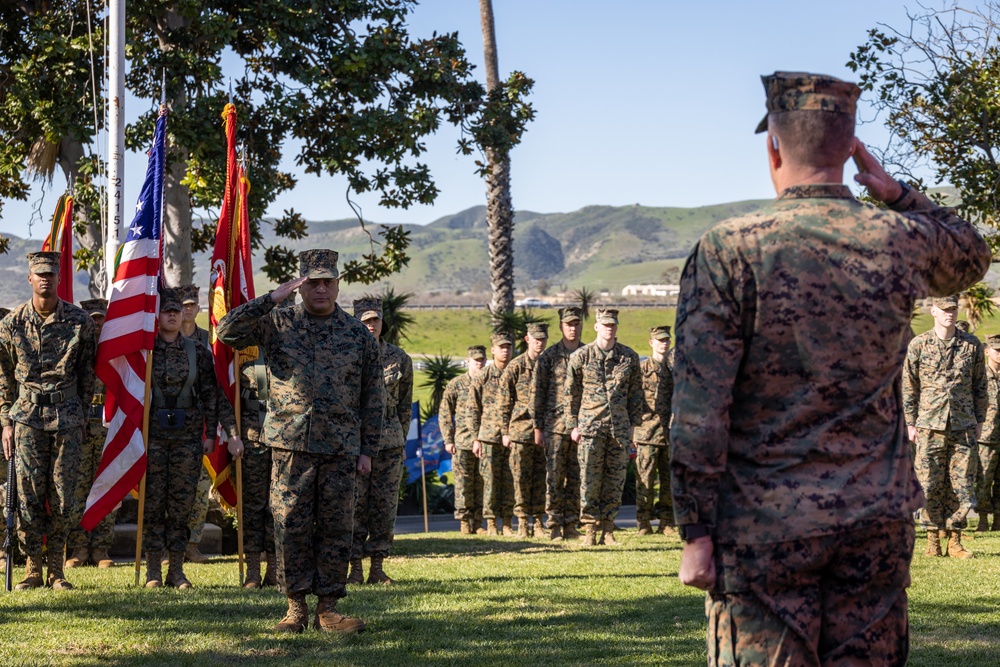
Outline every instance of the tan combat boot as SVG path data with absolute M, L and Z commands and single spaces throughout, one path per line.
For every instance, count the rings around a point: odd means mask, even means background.
M 649 520 L 639 520 L 638 523 L 638 535 L 649 535 L 653 533 L 652 528 Z
M 101 548 L 95 548 L 91 553 L 90 560 L 100 569 L 106 569 L 114 566 L 114 562 L 108 553 L 107 549 Z
M 460 535 L 468 535 L 472 534 L 471 521 L 466 519 L 460 519 Z
M 561 541 L 563 538 L 562 528 L 559 524 L 554 524 L 551 530 L 550 535 L 550 540 L 555 541 Z
M 389 585 L 395 583 L 382 569 L 383 557 L 374 555 L 370 559 L 370 566 L 369 575 L 367 581 L 368 584 L 382 584 Z
M 575 522 L 571 522 L 563 527 L 563 535 L 567 540 L 572 539 L 579 539 L 581 536 L 581 534 L 577 528 Z
M 278 632 L 302 633 L 308 625 L 308 609 L 305 593 L 297 593 L 288 596 L 288 609 L 285 615 L 281 621 L 275 625 L 274 630 Z
M 620 544 L 616 539 L 614 535 L 616 527 L 613 520 L 605 520 L 602 525 L 602 533 L 599 542 L 600 544 L 604 544 L 610 546 L 616 546 Z
M 515 534 L 513 527 L 513 516 L 508 515 L 503 517 L 502 530 L 502 534 L 505 536 L 514 536 Z
M 472 525 L 474 529 L 474 533 L 478 535 L 484 535 L 488 534 L 487 529 L 483 527 L 483 521 L 482 517 L 472 519 Z
M 326 632 L 344 634 L 362 633 L 365 629 L 365 624 L 361 619 L 344 616 L 335 611 L 336 599 L 331 596 L 320 596 L 314 620 L 314 628 Z
M 6 550 L 0 549 L 0 570 L 6 570 L 6 563 L 7 555 Z
M 163 586 L 162 571 L 162 552 L 156 551 L 148 551 L 146 554 L 146 579 L 145 588 L 159 588 Z
M 90 557 L 89 549 L 86 547 L 80 547 L 75 549 L 70 557 L 65 560 L 65 568 L 70 569 L 86 565 Z
M 276 552 L 270 551 L 265 553 L 266 567 L 263 583 L 264 586 L 276 586 L 277 582 L 276 573 L 277 573 Z
M 200 550 L 198 544 L 192 543 L 188 543 L 186 550 L 184 553 L 187 560 L 189 562 L 197 564 L 206 564 L 210 562 L 209 557 L 205 556 Z
M 44 583 L 43 579 L 42 562 L 42 558 L 40 554 L 38 555 L 27 555 L 26 575 L 24 579 L 15 586 L 15 590 L 28 590 L 42 587 Z
M 165 581 L 166 585 L 182 590 L 191 589 L 192 585 L 185 575 L 183 567 L 185 552 L 170 550 L 169 553 L 168 572 Z
M 961 530 L 951 530 L 948 535 L 948 541 L 947 552 L 949 557 L 964 559 L 974 558 L 974 554 L 966 549 L 961 543 Z
M 346 581 L 347 584 L 364 584 L 363 564 L 361 556 L 360 557 L 350 559 L 350 571 Z
M 597 542 L 597 525 L 592 523 L 586 525 L 585 533 L 581 539 L 583 546 L 596 546 Z
M 940 541 L 940 535 L 938 530 L 934 529 L 929 529 L 927 532 L 928 543 L 925 551 L 925 555 L 930 556 L 943 556 Z
M 525 517 L 519 517 L 518 524 L 517 537 L 521 539 L 527 539 L 529 536 L 529 530 L 528 519 Z M 506 533 L 506 525 L 505 528 L 505 535 Z
M 533 538 L 545 538 L 545 520 L 544 516 L 536 516 L 533 528 Z
M 59 558 L 49 558 L 50 562 L 48 568 L 47 586 L 54 590 L 71 590 L 74 588 L 72 584 L 66 580 L 63 570 L 63 564 Z
M 486 519 L 487 527 L 487 535 L 491 536 L 495 536 L 499 535 L 499 531 L 497 526 L 497 522 L 496 518 Z
M 243 585 L 244 588 L 251 589 L 257 589 L 262 587 L 262 583 L 260 567 L 260 552 L 250 552 L 246 554 L 246 576 Z

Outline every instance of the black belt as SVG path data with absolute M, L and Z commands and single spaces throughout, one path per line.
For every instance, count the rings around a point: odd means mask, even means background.
M 22 386 L 20 389 L 20 397 L 36 405 L 44 406 L 60 404 L 76 396 L 77 390 L 76 386 L 71 386 L 65 389 L 50 393 L 34 392 L 29 390 Z

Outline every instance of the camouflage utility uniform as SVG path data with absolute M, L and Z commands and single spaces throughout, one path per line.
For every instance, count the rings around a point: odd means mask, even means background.
M 988 402 L 986 364 L 978 339 L 956 329 L 953 338 L 941 341 L 933 329 L 914 338 L 909 344 L 903 371 L 903 405 L 907 424 L 917 428 L 915 469 L 926 496 L 926 510 L 921 512 L 921 522 L 926 528 L 934 530 L 961 530 L 965 528 L 967 515 L 974 505 L 975 483 L 978 454 L 975 432 L 976 424 L 985 422 Z
M 453 466 L 455 478 L 455 519 L 466 522 L 472 521 L 473 530 L 481 527 L 483 516 L 483 479 L 478 460 L 472 450 L 472 445 L 475 435 L 471 430 L 468 397 L 473 377 L 466 373 L 451 380 L 444 391 L 439 411 L 439 422 L 445 444 L 454 444 Z
M 382 341 L 380 345 L 385 391 L 385 418 L 377 454 L 372 457 L 372 470 L 368 476 L 360 476 L 356 484 L 352 559 L 372 558 L 373 566 L 389 555 L 393 540 L 405 454 L 406 436 L 410 425 L 412 408 L 413 371 L 411 358 L 401 348 Z
M 543 431 L 546 444 L 546 513 L 552 527 L 560 526 L 573 528 L 580 518 L 580 465 L 577 445 L 570 437 L 572 428 L 567 428 L 564 415 L 565 403 L 564 389 L 571 352 L 562 341 L 546 349 L 539 357 L 534 374 L 534 427 Z
M 530 518 L 535 517 L 535 537 L 540 537 L 544 527 L 546 464 L 544 449 L 534 443 L 534 419 L 532 413 L 534 402 L 533 390 L 537 359 L 532 359 L 525 353 L 512 360 L 503 371 L 500 381 L 501 392 L 500 411 L 502 434 L 508 436 L 510 443 L 510 454 L 509 461 L 514 487 L 514 513 L 519 521 L 519 530 L 524 536 Z
M 565 388 L 568 408 L 565 415 L 567 427 L 579 429 L 579 463 L 581 474 L 581 523 L 587 526 L 593 525 L 606 532 L 613 532 L 613 524 L 621 505 L 631 444 L 631 430 L 641 422 L 642 404 L 642 386 L 639 355 L 627 346 L 617 342 L 609 351 L 600 350 L 596 342 L 582 346 L 571 356 Z
M 993 530 L 1000 530 L 1000 478 L 997 474 L 998 464 L 998 449 L 1000 449 L 1000 371 L 994 370 L 987 362 L 986 369 L 988 399 L 986 417 L 978 443 L 979 463 L 977 476 L 976 511 L 980 520 L 976 530 L 985 530 L 988 522 L 987 514 L 993 514 Z M 986 345 L 1000 350 L 1000 336 L 987 336 Z
M 671 466 L 675 516 L 683 532 L 704 525 L 714 542 L 715 586 L 707 598 L 709 665 L 756 664 L 821 665 L 870 663 L 900 665 L 906 662 L 908 646 L 906 590 L 914 536 L 911 515 L 923 502 L 909 457 L 899 385 L 915 299 L 929 292 L 946 295 L 975 283 L 988 267 L 990 252 L 973 227 L 919 193 L 906 189 L 889 211 L 863 205 L 841 184 L 792 185 L 758 212 L 721 223 L 702 236 L 684 267 L 676 323 Z M 824 77 L 776 74 L 765 78 L 769 104 L 824 102 L 849 98 L 851 115 L 859 92 L 855 85 Z M 809 92 L 830 85 L 830 94 L 821 98 Z
M 0 322 L 0 423 L 14 428 L 14 457 L 18 504 L 18 536 L 29 561 L 30 588 L 40 584 L 43 540 L 48 553 L 49 584 L 60 588 L 69 587 L 62 574 L 65 547 L 70 529 L 79 523 L 84 509 L 75 500 L 90 399 L 94 395 L 95 380 L 93 366 L 96 347 L 94 322 L 86 311 L 72 304 L 59 300 L 53 312 L 44 320 L 29 301 L 16 308 Z
M 385 391 L 377 341 L 360 322 L 338 307 L 327 317 L 312 316 L 302 305 L 279 309 L 268 294 L 231 310 L 218 325 L 218 339 L 236 348 L 258 345 L 268 365 L 270 384 L 268 409 L 263 426 L 262 442 L 272 449 L 271 509 L 273 513 L 279 588 L 289 597 L 307 593 L 335 599 L 345 597 L 348 566 L 351 555 L 356 468 L 358 455 L 374 456 L 378 450 L 382 431 Z
M 669 425 L 673 387 L 672 372 L 665 359 L 657 361 L 651 356 L 640 363 L 643 389 L 642 419 L 634 434 L 636 449 L 636 517 L 638 522 L 648 522 L 655 517 L 659 520 L 660 533 L 666 525 L 673 525 L 673 510 L 669 476 L 670 472 Z M 659 481 L 659 494 L 654 506 L 654 485 Z
M 502 443 L 502 429 L 500 405 L 502 394 L 501 382 L 502 370 L 493 364 L 482 369 L 472 380 L 467 401 L 470 429 L 482 446 L 480 465 L 484 488 L 484 518 L 495 521 L 502 518 L 504 530 L 512 527 L 507 523 L 513 515 L 514 495 L 514 485 L 509 463 L 509 451 Z

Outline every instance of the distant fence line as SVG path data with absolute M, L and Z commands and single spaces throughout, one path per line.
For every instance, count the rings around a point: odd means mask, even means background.
M 663 308 L 676 307 L 676 301 L 662 302 L 603 302 L 591 304 L 591 308 L 615 308 L 619 309 L 626 308 Z M 405 309 L 423 310 L 446 309 L 469 310 L 486 310 L 487 306 L 483 304 L 478 305 L 458 304 L 406 304 Z M 564 304 L 554 304 L 549 308 L 526 307 L 527 310 L 556 310 L 561 307 L 575 304 L 571 302 Z

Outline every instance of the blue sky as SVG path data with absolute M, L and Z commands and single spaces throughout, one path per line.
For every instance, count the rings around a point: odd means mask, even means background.
M 865 41 L 867 31 L 878 24 L 906 25 L 906 4 L 881 0 L 842 0 L 837 3 L 776 0 L 733 1 L 631 0 L 494 0 L 501 76 L 518 68 L 536 80 L 532 101 L 538 115 L 511 159 L 514 208 L 539 212 L 567 212 L 589 205 L 694 206 L 774 196 L 765 161 L 763 137 L 752 132 L 765 111 L 760 75 L 777 70 L 805 70 L 852 78 L 845 64 L 851 51 Z M 447 129 L 430 139 L 426 158 L 441 191 L 436 204 L 403 211 L 379 209 L 375 197 L 354 197 L 371 221 L 425 223 L 485 202 L 485 185 L 474 172 L 473 158 L 456 155 L 457 132 Z M 413 35 L 457 30 L 482 78 L 482 41 L 476 0 L 425 0 L 415 9 L 410 22 Z M 280 197 L 269 211 L 275 215 L 292 206 L 312 221 L 351 217 L 343 178 L 301 175 L 297 189 Z M 23 236 L 41 189 L 34 187 L 29 203 L 5 202 L 0 230 Z M 135 201 L 145 168 L 145 155 L 129 154 L 126 169 L 126 201 Z M 31 236 L 43 237 L 58 193 L 66 185 L 57 178 L 41 207 L 43 221 L 33 227 Z M 869 144 L 885 144 L 886 136 L 879 123 L 860 126 L 857 134 Z M 871 111 L 862 104 L 858 116 L 871 119 Z M 295 171 L 291 154 L 284 168 Z

